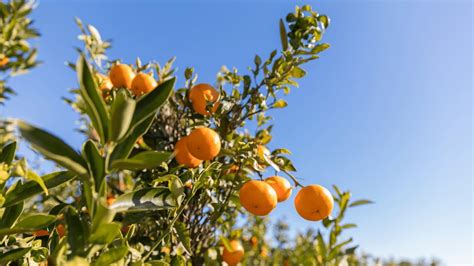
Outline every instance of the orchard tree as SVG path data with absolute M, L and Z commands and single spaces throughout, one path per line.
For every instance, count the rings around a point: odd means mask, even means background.
M 107 58 L 106 53 L 111 44 L 103 40 L 98 30 L 77 20 L 81 33 L 80 38 L 85 44 L 76 62 L 68 64 L 76 73 L 79 87 L 72 91 L 74 98 L 65 100 L 81 113 L 82 130 L 88 137 L 79 151 L 51 133 L 23 121 L 17 121 L 19 131 L 35 150 L 65 170 L 43 176 L 33 175 L 17 179 L 13 172 L 15 146 L 4 146 L 0 159 L 6 167 L 6 176 L 2 193 L 4 211 L 0 235 L 4 240 L 4 255 L 0 255 L 0 261 L 39 262 L 47 260 L 50 265 L 108 264 L 159 265 L 218 264 L 222 261 L 230 265 L 252 260 L 246 253 L 248 248 L 243 236 L 244 230 L 236 226 L 239 213 L 251 217 L 266 216 L 295 192 L 295 213 L 309 221 L 323 221 L 324 227 L 331 227 L 330 240 L 318 244 L 317 253 L 325 259 L 316 261 L 321 264 L 337 263 L 345 256 L 356 250 L 336 241 L 343 228 L 339 219 L 347 206 L 350 195 L 338 191 L 335 199 L 327 189 L 319 185 L 303 185 L 295 176 L 296 169 L 288 156 L 290 152 L 283 147 L 271 151 L 266 147 L 272 139 L 269 110 L 286 108 L 285 95 L 298 88 L 297 80 L 305 76 L 304 65 L 319 58 L 319 54 L 330 46 L 320 41 L 329 25 L 329 18 L 316 12 L 309 6 L 302 6 L 278 23 L 282 49 L 271 51 L 268 56 L 255 56 L 253 65 L 246 74 L 223 66 L 215 81 L 200 80 L 192 67 L 182 72 L 183 82 L 177 82 L 177 74 L 173 67 L 174 57 L 162 66 L 156 62 L 142 63 L 139 58 L 133 65 Z M 270 245 L 264 243 L 262 232 L 253 238 L 260 255 L 266 258 L 272 253 Z M 331 217 L 335 200 L 340 210 L 336 219 Z M 31 202 L 37 207 L 24 209 Z M 16 242 L 13 246 L 8 242 L 12 237 Z M 271 168 L 277 175 L 266 174 Z M 254 218 L 256 226 L 260 218 Z

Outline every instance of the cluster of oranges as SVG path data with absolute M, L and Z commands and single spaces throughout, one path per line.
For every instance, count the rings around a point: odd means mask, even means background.
M 126 88 L 132 91 L 133 95 L 140 96 L 147 93 L 151 91 L 158 85 L 156 80 L 149 74 L 141 72 L 137 74 L 134 71 L 129 65 L 123 64 L 116 64 L 111 67 L 108 77 L 101 74 L 97 74 L 96 76 L 101 90 L 109 90 L 113 88 Z
M 211 160 L 219 154 L 221 146 L 220 137 L 214 130 L 206 127 L 201 127 L 194 129 L 189 135 L 179 139 L 175 145 L 175 158 L 178 163 L 189 168 L 194 168 L 200 165 L 205 160 Z M 191 88 L 188 97 L 195 112 L 204 115 L 208 115 L 216 111 L 219 105 L 218 99 L 220 93 L 209 84 L 197 84 Z M 208 112 L 208 105 L 213 105 Z
M 288 199 L 292 192 L 292 187 L 287 179 L 279 176 L 273 176 L 263 180 L 252 180 L 248 181 L 241 187 L 239 195 L 241 204 L 246 210 L 255 215 L 259 216 L 263 216 L 267 215 L 276 207 L 277 203 L 282 202 Z M 301 189 L 296 196 L 294 202 L 295 207 L 300 216 L 311 221 L 318 221 L 328 217 L 331 213 L 333 208 L 334 202 L 332 195 L 327 189 L 319 185 L 309 185 Z

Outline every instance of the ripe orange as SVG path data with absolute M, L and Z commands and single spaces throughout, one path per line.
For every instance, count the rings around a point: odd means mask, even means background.
M 278 176 L 272 176 L 264 180 L 269 184 L 270 184 L 275 191 L 277 195 L 277 199 L 279 203 L 286 200 L 290 197 L 292 192 L 292 188 L 290 182 L 286 179 L 282 177 Z
M 129 65 L 123 64 L 116 64 L 111 68 L 109 73 L 109 77 L 114 87 L 119 88 L 131 88 L 133 78 L 135 77 L 135 74 L 133 70 Z
M 170 248 L 165 246 L 161 248 L 161 252 L 165 254 L 169 254 L 171 250 L 170 249 Z
M 264 258 L 268 257 L 268 249 L 264 246 L 263 246 L 260 253 L 260 256 Z
M 107 205 L 109 206 L 113 204 L 116 198 L 112 195 L 108 195 L 110 196 L 107 196 Z
M 102 74 L 98 73 L 96 75 L 97 82 L 98 80 L 99 89 L 102 90 L 109 90 L 113 88 L 113 85 L 109 78 L 109 77 L 106 76 Z
M 34 236 L 36 237 L 49 236 L 49 232 L 47 230 L 41 229 L 43 230 L 39 230 L 33 233 Z
M 219 135 L 213 130 L 206 127 L 200 127 L 193 130 L 189 135 L 187 141 L 187 148 L 191 155 L 198 159 L 203 160 L 211 160 L 219 154 L 221 146 L 220 139 Z
M 151 91 L 156 88 L 157 84 L 157 83 L 154 78 L 150 75 L 145 73 L 139 73 L 134 77 L 132 82 L 131 85 L 131 89 L 134 94 L 134 95 L 139 96 L 147 93 Z
M 191 101 L 194 111 L 200 114 L 205 115 L 209 115 L 210 113 L 206 108 L 208 102 L 213 103 L 211 110 L 212 114 L 216 111 L 219 105 L 218 99 L 219 97 L 219 92 L 209 84 L 197 84 L 190 89 L 189 96 L 189 100 Z
M 258 244 L 258 240 L 256 236 L 252 236 L 250 240 L 251 246 L 254 247 Z
M 187 139 L 190 137 L 182 137 L 176 144 L 174 149 L 176 162 L 177 161 L 180 165 L 184 165 L 189 168 L 194 168 L 198 166 L 202 163 L 202 160 L 196 158 L 189 153 L 187 146 Z
M 10 62 L 8 61 L 10 61 L 8 57 L 2 57 L 0 60 L 0 68 L 4 66 Z
M 62 238 L 65 234 L 65 228 L 63 224 L 60 224 L 56 226 L 56 230 L 60 238 Z
M 244 255 L 244 249 L 240 241 L 236 240 L 231 240 L 229 244 L 230 244 L 231 250 L 226 249 L 225 245 L 224 248 L 222 256 L 223 261 L 227 263 L 229 265 L 236 265 L 240 262 Z
M 294 201 L 295 207 L 300 216 L 301 216 L 305 219 L 312 221 L 318 221 L 323 219 L 329 216 L 333 210 L 334 200 L 330 192 L 325 188 L 319 185 L 310 185 L 301 189 L 296 196 Z
M 267 183 L 263 181 L 255 180 L 250 180 L 245 183 L 241 188 L 239 194 L 240 202 L 243 207 L 248 211 L 253 214 L 259 216 L 263 216 L 267 215 L 276 207 L 277 203 L 277 195 L 274 189 Z

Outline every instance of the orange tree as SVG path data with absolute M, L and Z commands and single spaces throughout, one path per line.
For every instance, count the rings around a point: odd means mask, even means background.
M 184 82 L 178 85 L 171 59 L 163 67 L 153 62 L 143 64 L 138 58 L 134 66 L 107 59 L 106 51 L 110 44 L 104 41 L 94 27 L 77 21 L 82 33 L 80 38 L 85 44 L 76 63 L 69 64 L 77 73 L 79 88 L 73 91 L 76 97 L 67 101 L 82 114 L 83 128 L 88 137 L 79 152 L 52 134 L 22 121 L 17 122 L 21 135 L 39 152 L 65 169 L 42 177 L 34 176 L 31 180 L 19 179 L 2 191 L 4 213 L 2 219 L 8 218 L 0 230 L 0 237 L 7 238 L 19 235 L 35 243 L 27 247 L 20 245 L 6 245 L 5 250 L 9 260 L 48 260 L 50 264 L 78 263 L 108 264 L 116 262 L 120 264 L 211 264 L 221 260 L 233 266 L 242 260 L 244 255 L 240 239 L 242 230 L 235 230 L 238 212 L 262 216 L 272 211 L 278 203 L 287 199 L 294 188 L 302 187 L 296 194 L 295 208 L 302 217 L 311 221 L 322 220 L 340 230 L 337 220 L 329 218 L 335 200 L 326 188 L 317 185 L 303 186 L 293 174 L 296 170 L 288 156 L 289 150 L 282 148 L 269 151 L 265 146 L 272 140 L 269 110 L 284 108 L 288 104 L 281 98 L 298 85 L 296 80 L 306 75 L 302 65 L 318 58 L 318 54 L 330 46 L 320 41 L 329 23 L 328 17 L 317 13 L 308 6 L 303 6 L 280 21 L 281 51 L 274 50 L 264 59 L 257 55 L 249 74 L 241 74 L 235 69 L 229 70 L 225 67 L 219 72 L 215 86 L 199 80 L 191 67 L 184 70 Z M 6 181 L 12 176 L 14 146 L 5 146 L 2 151 L 7 171 Z M 263 178 L 268 167 L 287 176 L 293 183 L 280 176 Z M 23 205 L 36 195 L 34 202 L 41 207 L 23 212 Z M 65 193 L 55 194 L 59 185 Z
M 34 8 L 34 3 L 30 1 L 18 0 L 11 0 L 13 1 L 0 2 L 0 105 L 3 105 L 10 95 L 16 93 L 8 84 L 8 80 L 13 76 L 24 73 L 35 66 L 39 63 L 36 59 L 37 51 L 35 48 L 31 48 L 30 40 L 39 36 L 38 31 L 33 26 L 33 21 L 28 17 Z M 0 117 L 0 146 L 9 141 L 14 139 L 11 124 L 6 120 Z

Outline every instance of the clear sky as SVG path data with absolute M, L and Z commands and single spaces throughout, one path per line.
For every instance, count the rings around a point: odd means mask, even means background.
M 373 205 L 354 209 L 347 218 L 360 226 L 350 233 L 363 250 L 378 256 L 415 258 L 435 256 L 450 264 L 472 264 L 472 58 L 472 3 L 468 1 L 348 1 L 309 1 L 317 10 L 330 16 L 332 23 L 324 39 L 333 45 L 319 60 L 307 66 L 308 74 L 288 98 L 289 108 L 274 113 L 274 137 L 270 147 L 288 147 L 293 153 L 292 158 L 304 183 L 334 184 L 352 191 L 355 198 L 368 198 L 377 202 Z M 222 65 L 235 66 L 242 71 L 252 64 L 255 53 L 265 56 L 274 48 L 279 48 L 278 19 L 294 8 L 293 1 L 189 1 L 150 1 L 146 2 L 132 1 L 49 1 L 43 0 L 34 14 L 35 24 L 44 36 L 39 40 L 40 58 L 46 62 L 28 75 L 16 78 L 11 82 L 20 94 L 7 103 L 7 109 L 0 107 L 0 114 L 22 118 L 52 130 L 78 148 L 83 136 L 74 131 L 78 116 L 60 98 L 67 95 L 67 89 L 76 86 L 74 73 L 64 66 L 65 60 L 75 60 L 74 46 L 79 45 L 73 17 L 77 16 L 98 28 L 104 37 L 114 39 L 110 56 L 132 63 L 138 55 L 144 60 L 156 59 L 162 62 L 173 56 L 177 56 L 176 66 L 182 71 L 186 66 L 194 66 L 202 82 L 214 82 L 216 73 Z M 277 208 L 271 218 L 286 217 L 293 228 L 318 227 L 319 223 L 309 223 L 297 215 L 290 200 Z

